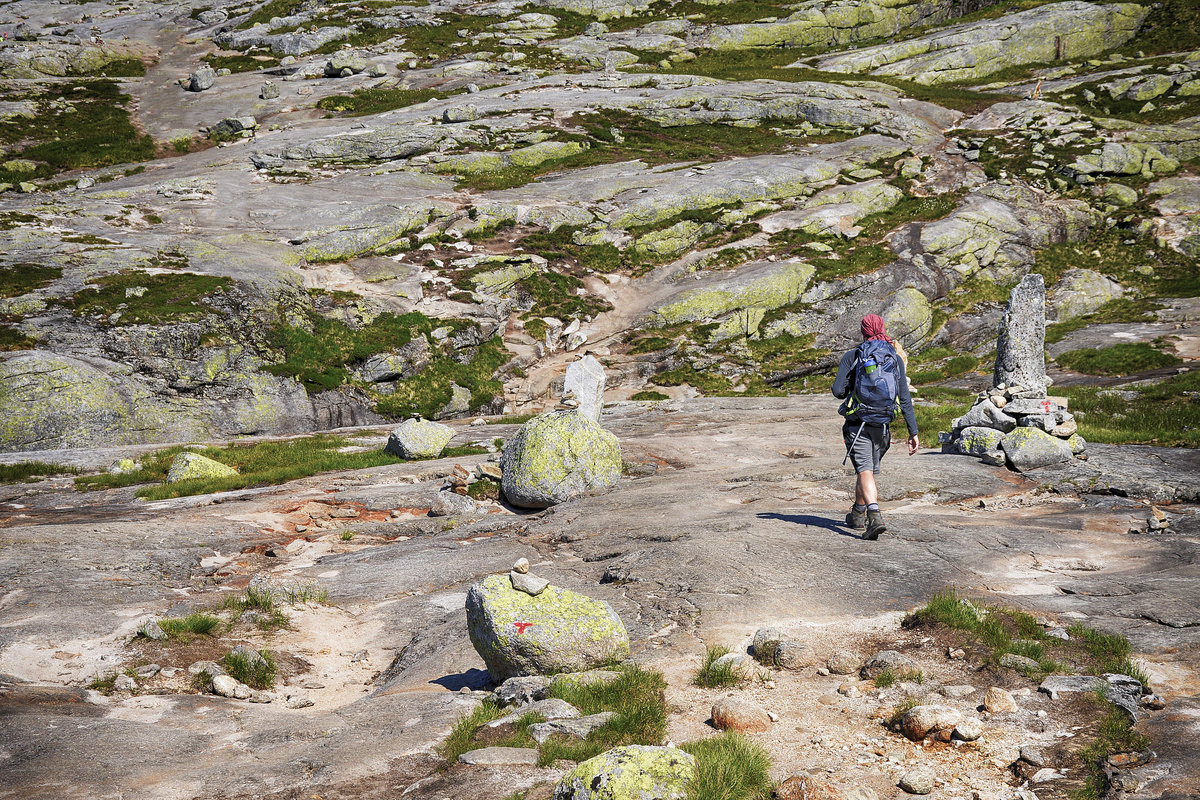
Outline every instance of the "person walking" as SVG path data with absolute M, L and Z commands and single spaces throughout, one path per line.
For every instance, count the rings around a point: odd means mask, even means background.
M 890 426 L 899 405 L 909 434 L 908 444 L 910 457 L 919 449 L 918 430 L 907 380 L 905 360 L 898 355 L 896 344 L 886 333 L 884 321 L 878 314 L 864 316 L 861 323 L 863 342 L 843 355 L 832 389 L 834 397 L 844 400 L 839 410 L 844 417 L 843 436 L 849 458 L 857 474 L 854 505 L 846 518 L 846 524 L 853 529 L 864 530 L 863 540 L 875 540 L 887 530 L 879 507 L 876 479 L 882 459 L 891 444 Z

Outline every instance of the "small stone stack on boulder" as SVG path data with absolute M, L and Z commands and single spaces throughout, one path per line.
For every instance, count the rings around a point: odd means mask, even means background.
M 589 492 L 611 488 L 619 481 L 623 464 L 620 447 L 615 436 L 601 427 L 598 421 L 603 403 L 604 375 L 599 363 L 589 355 L 568 366 L 566 384 L 568 393 L 566 407 L 545 413 L 529 421 L 505 444 L 501 461 L 501 487 L 507 501 L 513 505 L 528 508 L 545 508 Z
M 1065 405 L 1065 399 L 1048 397 L 1046 389 L 1049 380 L 1045 372 L 1045 285 L 1041 275 L 1029 274 L 1013 289 L 999 334 L 993 388 L 979 394 L 973 407 L 964 415 L 954 420 L 952 433 L 942 435 L 943 445 L 948 451 L 977 457 L 996 466 L 1006 465 L 1021 472 L 1064 462 L 1085 452 L 1086 442 L 1077 434 L 1077 424 Z

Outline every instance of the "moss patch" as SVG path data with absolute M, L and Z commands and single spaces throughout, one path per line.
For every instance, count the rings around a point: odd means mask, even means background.
M 0 298 L 9 298 L 16 297 L 46 286 L 61 277 L 63 270 L 59 267 L 25 263 L 18 263 L 0 267 Z
M 34 110 L 32 117 L 16 116 L 0 121 L 0 143 L 9 147 L 20 146 L 8 156 L 38 162 L 34 173 L 14 172 L 0 168 L 0 182 L 17 182 L 34 178 L 46 178 L 67 170 L 149 160 L 154 157 L 155 146 L 150 136 L 141 134 L 131 123 L 128 108 L 130 99 L 112 80 L 75 80 L 41 87 L 37 92 L 28 94 L 16 89 L 0 92 L 0 100 L 33 102 Z
M 188 273 L 160 274 L 133 271 L 97 278 L 92 285 L 75 294 L 71 302 L 74 312 L 80 315 L 98 315 L 107 319 L 113 314 L 120 314 L 113 324 L 160 324 L 198 319 L 210 311 L 203 301 L 208 297 L 231 286 L 234 282 L 229 278 Z

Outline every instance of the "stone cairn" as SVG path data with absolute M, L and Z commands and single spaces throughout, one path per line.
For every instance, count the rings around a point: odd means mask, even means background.
M 1021 472 L 1070 460 L 1074 456 L 1085 458 L 1086 442 L 1077 434 L 1077 426 L 1064 398 L 1048 396 L 1047 387 L 1051 382 L 1045 371 L 1045 284 L 1041 275 L 1029 274 L 1013 289 L 999 330 L 993 387 L 979 394 L 971 409 L 953 422 L 953 432 L 940 434 L 944 451 L 980 457 L 986 463 L 1009 467 Z

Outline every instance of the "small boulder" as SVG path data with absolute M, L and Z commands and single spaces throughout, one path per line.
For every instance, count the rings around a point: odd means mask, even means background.
M 331 57 L 324 66 L 324 76 L 329 77 L 346 77 L 363 72 L 368 68 L 368 62 L 362 55 L 352 51 L 341 51 Z
M 501 460 L 502 490 L 506 499 L 515 506 L 530 508 L 545 508 L 590 491 L 612 488 L 621 476 L 622 462 L 620 446 L 615 436 L 602 428 L 595 422 L 572 410 L 548 412 L 529 421 L 505 445 Z
M 470 497 L 458 494 L 452 491 L 443 490 L 438 492 L 430 508 L 429 515 L 433 517 L 459 517 L 474 514 L 478 509 L 476 502 Z
M 492 692 L 496 700 L 501 705 L 525 705 L 546 698 L 552 679 L 545 676 L 521 676 L 507 679 Z
M 1006 433 L 1013 430 L 1017 424 L 1017 420 L 1004 410 L 1002 410 L 989 400 L 985 399 L 978 402 L 964 415 L 952 421 L 952 430 L 959 431 L 969 428 L 990 428 Z
M 851 674 L 860 670 L 863 664 L 862 659 L 857 653 L 846 651 L 839 651 L 828 659 L 827 664 L 830 673 L 838 675 Z
M 188 77 L 184 85 L 185 89 L 192 92 L 201 92 L 209 89 L 215 84 L 216 73 L 210 65 L 202 65 Z
M 914 671 L 918 668 L 913 660 L 896 651 L 887 650 L 876 653 L 860 669 L 860 677 L 865 680 L 872 680 L 882 673 L 889 670 L 897 674 L 908 671 Z
M 232 117 L 223 119 L 208 128 L 208 137 L 215 140 L 248 134 L 258 128 L 258 121 L 253 117 Z
M 1040 664 L 1032 658 L 1013 653 L 1006 653 L 999 658 L 999 665 L 1016 670 L 1023 673 L 1028 672 L 1040 670 Z
M 408 459 L 436 458 L 440 456 L 454 435 L 454 429 L 441 424 L 417 418 L 407 420 L 392 431 L 385 447 L 386 452 Z
M 1010 713 L 1018 710 L 1017 704 L 1011 693 L 999 687 L 990 687 L 985 694 L 983 705 L 988 712 L 993 714 Z
M 239 683 L 237 680 L 227 675 L 214 676 L 212 683 L 213 692 L 218 695 L 226 697 L 234 697 Z
M 549 581 L 545 579 L 527 572 L 518 572 L 514 570 L 509 575 L 513 588 L 524 593 L 535 597 L 541 594 L 549 585 Z
M 479 116 L 478 108 L 472 104 L 466 104 L 449 108 L 443 112 L 443 122 L 452 124 L 477 120 Z
M 933 790 L 936 776 L 933 770 L 928 767 L 918 767 L 903 774 L 898 783 L 899 787 L 907 793 L 921 795 L 929 794 Z
M 561 735 L 581 739 L 585 739 L 592 733 L 607 724 L 617 716 L 614 712 L 600 712 L 595 714 L 571 719 L 557 719 L 531 725 L 526 729 L 532 738 L 540 745 L 552 736 Z
M 901 732 L 912 741 L 920 741 L 932 735 L 947 731 L 951 731 L 963 720 L 960 712 L 950 706 L 940 705 L 918 705 L 905 713 L 900 722 Z
M 771 720 L 767 712 L 756 704 L 748 700 L 734 696 L 719 699 L 712 707 L 711 715 L 714 727 L 720 730 L 732 730 L 743 733 L 753 733 L 767 731 L 771 726 Z
M 1010 466 L 1019 472 L 1023 472 L 1071 460 L 1073 454 L 1071 446 L 1066 442 L 1034 427 L 1019 427 L 1004 437 L 1000 444 Z
M 953 738 L 963 741 L 977 741 L 983 734 L 984 730 L 984 726 L 981 720 L 974 718 L 966 718 L 959 722 L 953 729 Z
M 184 452 L 177 455 L 172 462 L 166 477 L 166 483 L 171 484 L 191 480 L 211 479 L 235 476 L 239 474 L 236 469 L 194 452 Z
M 137 635 L 146 638 L 157 641 L 162 641 L 168 638 L 167 634 L 162 629 L 156 620 L 151 619 L 146 621 L 138 628 Z
M 267 100 L 278 99 L 280 96 L 280 90 L 277 84 L 268 80 L 261 86 L 259 95 L 261 99 Z
M 122 674 L 117 676 L 114 681 L 113 686 L 114 690 L 119 691 L 134 691 L 137 687 L 136 681 L 130 676 Z
M 586 670 L 629 656 L 629 640 L 626 628 L 608 603 L 551 585 L 536 597 L 515 589 L 508 574 L 491 575 L 469 589 L 466 605 L 469 637 L 496 682 L 523 675 L 536 675 Z
M 965 428 L 960 432 L 954 444 L 956 451 L 960 454 L 980 457 L 987 453 L 997 450 L 1004 436 L 1000 431 L 993 428 L 976 426 Z
M 677 748 L 631 745 L 612 749 L 581 763 L 566 773 L 556 786 L 552 800 L 684 800 L 687 796 L 687 785 L 694 773 L 696 761 L 693 756 Z

